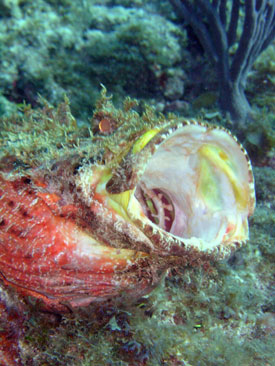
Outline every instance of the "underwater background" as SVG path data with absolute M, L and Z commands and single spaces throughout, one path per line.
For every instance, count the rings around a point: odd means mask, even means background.
M 71 110 L 79 126 L 89 123 L 103 84 L 117 107 L 129 96 L 138 99 L 141 111 L 146 102 L 165 115 L 170 112 L 190 118 L 197 118 L 226 127 L 238 136 L 251 158 L 255 177 L 257 206 L 254 214 L 250 219 L 250 241 L 226 260 L 212 264 L 211 272 L 200 268 L 187 268 L 169 273 L 152 293 L 135 303 L 117 307 L 108 304 L 63 316 L 41 312 L 36 303 L 29 303 L 29 316 L 21 320 L 22 329 L 19 338 L 22 365 L 123 366 L 209 366 L 263 366 L 274 365 L 275 329 L 274 298 L 275 190 L 275 47 L 274 41 L 259 55 L 249 70 L 245 92 L 251 107 L 251 117 L 241 123 L 232 122 L 229 115 L 219 109 L 219 77 L 200 40 L 190 25 L 185 23 L 169 1 L 124 0 L 104 1 L 66 0 L 62 1 L 46 0 L 27 1 L 13 0 L 0 0 L 0 115 L 2 124 L 29 104 L 34 109 L 41 106 L 40 95 L 54 106 L 63 101 L 65 95 L 69 98 Z M 244 22 L 245 14 L 243 7 L 240 11 L 240 21 Z M 232 55 L 240 38 L 239 34 L 232 47 Z M 13 332 L 19 332 L 15 325 Z

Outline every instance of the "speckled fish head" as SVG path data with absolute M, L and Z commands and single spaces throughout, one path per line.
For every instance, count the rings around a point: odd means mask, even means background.
M 197 122 L 174 117 L 167 120 L 162 116 L 158 118 L 148 110 L 142 117 L 129 109 L 130 101 L 118 112 L 103 95 L 103 101 L 99 102 L 93 118 L 95 133 L 92 137 L 84 133 L 80 142 L 77 136 L 80 132 L 70 114 L 66 103 L 57 109 L 56 116 L 50 107 L 37 118 L 30 118 L 25 124 L 19 139 L 13 137 L 13 129 L 7 135 L 10 139 L 6 145 L 10 155 L 2 154 L 0 181 L 0 274 L 3 282 L 16 288 L 20 293 L 41 299 L 48 309 L 63 311 L 72 307 L 86 306 L 92 302 L 116 298 L 135 299 L 150 291 L 169 267 L 180 266 L 208 265 L 211 260 L 223 257 L 248 239 L 248 217 L 253 213 L 255 202 L 253 175 L 247 154 L 235 138 L 224 129 Z M 35 130 L 44 131 L 40 126 L 44 122 L 45 136 L 37 139 L 32 152 L 30 145 L 37 136 Z M 56 128 L 50 139 L 49 119 Z M 9 167 L 20 164 L 20 171 L 16 173 Z M 63 146 L 63 135 L 70 148 Z M 14 133 L 18 137 L 17 126 Z M 46 149 L 49 156 L 44 157 Z

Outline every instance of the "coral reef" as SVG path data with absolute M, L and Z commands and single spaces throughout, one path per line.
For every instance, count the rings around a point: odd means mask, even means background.
M 0 291 L 0 366 L 25 366 L 184 366 L 268 366 L 274 364 L 274 259 L 275 225 L 274 92 L 274 55 L 274 43 L 255 61 L 247 80 L 247 97 L 253 110 L 254 121 L 241 132 L 236 125 L 234 132 L 240 137 L 252 160 L 257 196 L 257 209 L 250 219 L 250 240 L 228 259 L 218 263 L 211 263 L 211 268 L 187 268 L 170 270 L 153 292 L 130 304 L 107 303 L 99 305 L 93 305 L 62 315 L 45 311 L 40 301 L 30 297 L 20 298 L 11 287 L 2 287 Z M 41 163 L 50 165 L 51 161 L 82 147 L 83 160 L 94 149 L 91 145 L 84 149 L 83 141 L 96 134 L 105 136 L 115 128 L 119 113 L 114 120 L 108 116 L 116 111 L 108 108 L 91 123 L 91 116 L 102 83 L 106 85 L 117 103 L 121 105 L 126 94 L 149 102 L 159 110 L 199 116 L 232 129 L 232 124 L 218 113 L 216 104 L 218 87 L 216 76 L 192 30 L 180 24 L 168 1 L 130 0 L 57 0 L 0 0 L 0 115 L 11 116 L 0 120 L 2 141 L 1 156 L 14 155 L 19 158 L 1 161 L 1 170 L 7 167 L 25 171 L 31 166 L 39 167 Z M 145 115 L 149 127 L 157 123 L 151 108 L 144 109 L 143 101 L 136 109 Z M 58 110 L 51 106 L 64 100 L 64 93 L 69 96 L 74 117 L 70 112 L 68 98 Z M 126 109 L 136 105 L 128 99 Z M 50 103 L 45 102 L 38 94 L 43 95 Z M 31 117 L 34 123 L 27 123 Z M 57 118 L 61 123 L 55 124 Z
M 86 121 L 99 93 L 102 82 L 114 96 L 114 101 L 121 102 L 128 95 L 155 104 L 158 110 L 192 113 L 192 104 L 195 99 L 209 92 L 213 96 L 203 103 L 203 108 L 215 110 L 219 87 L 215 71 L 211 67 L 194 32 L 187 26 L 182 27 L 169 2 L 147 1 L 95 1 L 54 1 L 38 0 L 35 5 L 30 1 L 8 1 L 2 0 L 0 5 L 2 10 L 0 23 L 1 59 L 0 115 L 11 115 L 24 101 L 35 107 L 39 102 L 37 95 L 43 95 L 50 102 L 56 104 L 62 101 L 65 93 L 69 96 L 73 113 L 79 120 Z M 261 108 L 268 103 L 272 107 L 272 65 L 274 61 L 274 53 L 272 46 L 259 56 L 248 76 L 247 91 L 248 100 L 257 103 Z M 239 20 L 243 22 L 244 16 L 241 10 Z

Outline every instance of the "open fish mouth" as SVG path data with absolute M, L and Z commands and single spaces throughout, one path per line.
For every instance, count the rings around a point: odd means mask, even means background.
M 248 237 L 248 218 L 254 210 L 254 188 L 252 170 L 247 156 L 241 145 L 226 131 L 220 128 L 210 128 L 206 125 L 190 124 L 168 133 L 160 132 L 164 137 L 148 161 L 146 167 L 135 188 L 134 197 L 139 202 L 142 212 L 146 218 L 143 222 L 169 234 L 181 241 L 186 245 L 190 244 L 201 250 L 209 251 L 216 247 L 228 248 L 233 244 L 244 242 Z M 127 208 L 129 216 L 137 217 L 130 204 Z
M 142 183 L 140 183 L 137 188 L 135 195 L 141 204 L 144 212 L 147 217 L 155 224 L 165 231 L 170 232 L 175 218 L 175 208 L 173 202 L 170 198 L 168 194 L 158 188 L 149 189 Z

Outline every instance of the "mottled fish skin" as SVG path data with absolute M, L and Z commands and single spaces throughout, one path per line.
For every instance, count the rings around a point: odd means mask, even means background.
M 120 294 L 124 291 L 136 291 L 137 282 L 141 288 L 152 282 L 147 275 L 147 281 L 138 278 L 135 274 L 139 267 L 145 266 L 148 255 L 144 253 L 122 248 L 113 248 L 108 245 L 100 244 L 90 233 L 95 222 L 93 210 L 98 210 L 97 203 L 93 203 L 91 210 L 87 213 L 80 205 L 70 206 L 72 205 L 59 206 L 60 197 L 55 194 L 51 194 L 40 191 L 42 184 L 34 185 L 29 178 L 8 181 L 0 179 L 1 193 L 0 204 L 5 213 L 2 216 L 0 236 L 0 264 L 1 272 L 4 282 L 16 287 L 18 291 L 24 294 L 32 295 L 43 300 L 48 307 L 53 307 L 57 310 L 66 310 L 67 304 L 73 307 L 87 305 L 91 302 L 99 299 L 103 300 Z M 109 225 L 111 238 L 113 228 Z M 112 243 L 119 239 L 112 237 Z M 126 276 L 129 271 L 132 276 Z
M 67 99 L 56 111 L 46 103 L 41 112 L 27 110 L 24 118 L 20 123 L 22 130 L 19 138 L 15 139 L 15 127 L 10 123 L 2 133 L 0 163 L 0 271 L 3 282 L 16 288 L 21 294 L 33 296 L 42 300 L 47 308 L 62 312 L 71 307 L 86 306 L 92 302 L 125 296 L 132 300 L 150 291 L 157 283 L 168 267 L 208 265 L 211 260 L 223 257 L 241 245 L 248 237 L 247 217 L 253 213 L 255 203 L 253 175 L 247 154 L 234 137 L 224 130 L 199 122 L 170 116 L 167 120 L 162 116 L 158 117 L 147 107 L 141 117 L 131 108 L 136 104 L 127 98 L 123 110 L 116 110 L 103 90 L 92 120 L 92 128 L 78 128 L 70 112 Z M 196 237 L 194 233 L 203 231 L 209 224 L 200 224 L 200 218 L 186 217 L 186 223 L 181 222 L 186 215 L 180 203 L 186 203 L 190 216 L 196 208 L 196 195 L 182 199 L 177 196 L 177 188 L 169 187 L 169 176 L 161 188 L 150 184 L 159 174 L 163 182 L 166 171 L 161 169 L 167 157 L 172 160 L 175 148 L 196 167 L 186 168 L 191 181 L 196 178 L 194 185 L 199 195 L 198 205 L 202 205 L 202 212 L 207 211 L 211 222 L 211 216 L 224 212 L 220 222 L 222 234 L 214 228 L 209 234 Z M 220 190 L 223 185 L 229 186 L 230 206 L 236 201 L 236 208 L 230 209 L 227 216 L 226 199 Z M 183 175 L 176 184 L 188 183 L 183 170 Z M 169 165 L 169 174 L 174 175 L 171 166 L 178 164 L 178 158 Z M 199 223 L 199 230 L 193 229 L 197 219 Z M 190 220 L 190 226 L 184 232 L 184 227 Z M 207 238 L 212 235 L 215 240 L 208 242 Z M 175 168 L 175 172 L 182 170 L 180 165 Z M 235 210 L 238 215 L 238 220 L 233 218 Z M 34 132 L 30 141 L 31 126 Z M 196 146 L 201 137 L 202 145 Z M 236 156 L 230 157 L 231 149 Z M 178 236 L 183 230 L 184 236 Z

